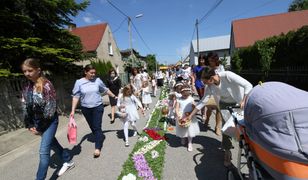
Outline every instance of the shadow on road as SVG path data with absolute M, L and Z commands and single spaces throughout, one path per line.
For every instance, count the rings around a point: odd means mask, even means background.
M 221 150 L 220 148 L 221 146 L 221 142 L 213 138 L 204 136 L 198 136 L 193 139 L 194 143 L 202 145 L 202 148 L 197 148 L 198 153 L 194 155 L 193 159 L 195 163 L 195 170 L 197 178 L 201 180 L 202 179 L 226 179 L 226 169 L 223 165 L 223 160 L 224 154 Z
M 227 170 L 223 165 L 223 160 L 224 154 L 222 150 L 220 149 L 221 145 L 221 142 L 216 139 L 211 137 L 201 136 L 196 136 L 193 140 L 193 144 L 199 144 L 203 147 L 202 148 L 198 148 L 194 150 L 195 155 L 193 156 L 193 160 L 195 164 L 195 173 L 197 178 L 201 180 L 208 179 L 226 179 L 226 176 Z M 180 141 L 181 141 L 179 137 L 177 137 L 173 134 L 171 134 L 167 133 L 166 135 L 169 146 L 174 148 L 182 146 Z M 200 128 L 200 130 L 205 130 L 202 128 Z

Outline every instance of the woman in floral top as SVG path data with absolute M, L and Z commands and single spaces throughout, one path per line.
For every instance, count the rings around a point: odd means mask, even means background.
M 63 149 L 55 137 L 56 132 L 58 124 L 58 115 L 56 111 L 56 95 L 55 90 L 52 84 L 49 80 L 42 76 L 41 69 L 39 65 L 39 61 L 37 59 L 29 58 L 24 61 L 22 65 L 22 70 L 24 74 L 29 81 L 28 82 L 23 89 L 22 94 L 22 98 L 24 113 L 24 117 L 25 127 L 29 129 L 29 131 L 35 135 L 41 135 L 41 143 L 39 152 L 40 156 L 40 160 L 38 169 L 36 177 L 37 180 L 45 179 L 46 177 L 50 159 L 50 150 L 53 149 L 59 156 L 64 162 L 62 167 L 58 173 L 59 176 L 63 174 L 66 171 L 74 166 L 74 162 L 70 161 L 71 158 L 67 150 Z

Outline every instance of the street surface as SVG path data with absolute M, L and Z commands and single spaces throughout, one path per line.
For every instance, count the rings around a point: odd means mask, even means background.
M 69 145 L 66 137 L 68 117 L 60 116 L 60 122 L 56 136 L 62 145 L 70 150 L 76 166 L 72 169 L 60 177 L 57 177 L 57 173 L 62 165 L 52 151 L 51 163 L 48 170 L 47 179 L 78 180 L 90 179 L 93 180 L 115 180 L 119 175 L 123 165 L 137 140 L 137 137 L 132 137 L 133 131 L 130 131 L 130 147 L 124 147 L 122 124 L 117 118 L 114 124 L 109 123 L 110 119 L 108 116 L 111 107 L 107 106 L 104 113 L 103 120 L 103 130 L 105 137 L 101 156 L 95 160 L 93 157 L 94 145 L 92 136 L 89 128 L 83 116 L 77 113 L 75 118 L 78 126 L 78 144 L 74 145 Z M 175 132 L 168 132 L 167 137 L 169 138 L 166 152 L 163 179 L 168 180 L 177 180 L 181 179 L 185 180 L 206 179 L 212 180 L 226 179 L 226 170 L 223 165 L 223 153 L 220 149 L 221 140 L 221 136 L 217 136 L 213 131 L 215 125 L 214 114 L 213 114 L 210 121 L 211 129 L 206 131 L 200 122 L 200 127 L 201 131 L 200 135 L 193 139 L 194 152 L 188 152 L 186 147 L 181 146 L 180 141 L 175 135 Z M 35 179 L 36 170 L 37 170 L 39 154 L 38 153 L 40 138 L 32 135 L 24 129 L 9 133 L 1 136 L 0 145 L 0 168 L 1 180 L 30 180 Z M 144 118 L 141 114 L 141 119 L 136 123 L 140 131 L 145 125 L 150 113 L 157 101 L 157 98 L 153 98 L 153 102 L 151 106 L 151 111 L 147 111 Z M 238 153 L 234 149 L 233 154 Z

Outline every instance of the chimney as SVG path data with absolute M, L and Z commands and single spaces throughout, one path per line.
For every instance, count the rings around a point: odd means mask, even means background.
M 68 26 L 68 31 L 71 31 L 76 28 L 76 24 L 72 23 L 71 22 Z

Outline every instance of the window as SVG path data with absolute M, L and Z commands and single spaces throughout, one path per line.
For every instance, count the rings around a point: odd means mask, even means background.
M 111 55 L 112 57 L 113 53 L 112 44 L 110 43 L 108 43 L 108 49 L 109 55 Z

